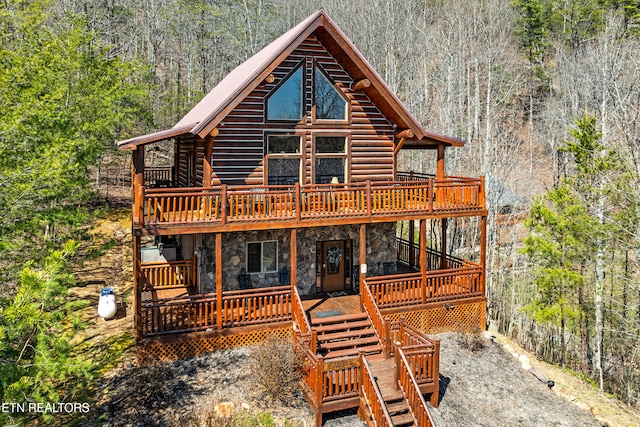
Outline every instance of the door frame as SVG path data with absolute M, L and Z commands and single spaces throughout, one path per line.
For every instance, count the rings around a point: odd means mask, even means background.
M 327 271 L 328 270 L 324 261 L 324 252 L 327 245 L 337 242 L 342 242 L 344 249 L 342 261 L 344 263 L 343 270 L 343 286 L 341 291 L 353 291 L 353 282 L 352 278 L 353 272 L 353 239 L 333 239 L 331 240 L 320 240 L 316 242 L 316 293 L 326 293 L 325 286 L 325 279 Z M 338 290 L 332 290 L 331 292 L 338 292 Z

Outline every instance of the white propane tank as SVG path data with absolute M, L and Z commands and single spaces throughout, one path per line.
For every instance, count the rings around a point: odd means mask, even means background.
M 102 289 L 98 305 L 98 315 L 105 319 L 109 319 L 114 316 L 117 310 L 116 303 L 116 297 L 114 293 L 112 288 L 106 287 Z

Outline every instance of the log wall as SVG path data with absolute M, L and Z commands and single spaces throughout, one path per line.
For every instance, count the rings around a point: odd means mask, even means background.
M 285 60 L 274 71 L 275 82 L 261 84 L 245 98 L 225 119 L 213 144 L 213 185 L 232 184 L 266 185 L 265 170 L 265 134 L 269 132 L 288 132 L 301 135 L 303 142 L 302 158 L 304 174 L 303 185 L 314 184 L 313 134 L 344 134 L 349 139 L 348 174 L 351 181 L 380 180 L 393 180 L 393 127 L 365 93 L 349 89 L 354 81 L 314 36 L 310 36 Z M 305 92 L 303 101 L 304 115 L 298 123 L 265 121 L 266 97 L 300 64 L 304 69 Z M 313 68 L 317 64 L 322 68 L 342 91 L 349 104 L 348 121 L 325 121 L 314 123 L 312 115 L 313 101 L 312 85 L 313 81 Z

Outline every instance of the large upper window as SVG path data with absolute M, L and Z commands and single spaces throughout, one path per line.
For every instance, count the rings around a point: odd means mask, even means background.
M 315 136 L 315 183 L 319 184 L 334 183 L 342 183 L 346 182 L 347 161 L 347 138 L 344 136 Z
M 347 102 L 330 81 L 318 67 L 314 68 L 314 89 L 316 112 L 316 119 L 321 120 L 346 120 L 347 114 Z
M 267 167 L 268 185 L 290 185 L 300 181 L 301 159 L 301 136 L 297 135 L 281 135 L 273 134 L 267 136 Z
M 269 97 L 267 103 L 267 120 L 292 120 L 299 121 L 302 117 L 303 96 L 302 91 L 303 71 L 302 67 L 298 67 Z
M 277 256 L 278 248 L 277 241 L 261 241 L 257 242 L 247 242 L 247 273 L 258 273 L 277 272 Z

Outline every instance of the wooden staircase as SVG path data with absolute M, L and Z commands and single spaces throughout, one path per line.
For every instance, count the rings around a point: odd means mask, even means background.
M 376 380 L 376 383 L 382 395 L 386 407 L 394 427 L 402 427 L 415 426 L 410 410 L 409 404 L 394 379 L 394 359 L 386 359 L 381 355 L 376 355 L 367 357 L 371 367 L 371 370 Z
M 320 318 L 315 318 L 311 320 L 311 325 L 317 334 L 317 353 L 322 355 L 325 359 L 352 356 L 357 356 L 361 350 L 368 354 L 378 354 L 382 352 L 383 348 L 379 338 L 376 333 L 366 313 L 358 313 L 354 314 L 343 315 Z

